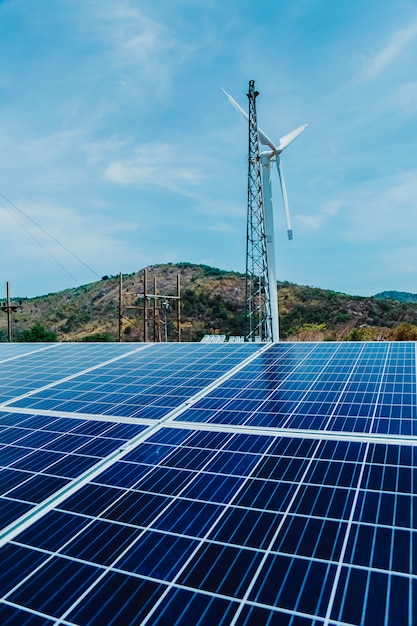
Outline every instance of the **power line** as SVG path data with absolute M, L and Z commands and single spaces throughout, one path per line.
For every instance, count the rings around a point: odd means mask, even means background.
M 101 280 L 101 276 L 90 266 L 77 255 L 50 233 L 47 230 L 28 215 L 19 207 L 5 196 L 4 194 L 0 193 L 0 197 L 7 201 L 10 205 L 20 213 L 28 220 L 43 232 L 56 243 L 97 277 Z M 48 250 L 19 222 L 16 220 L 19 224 L 51 257 L 59 264 L 61 268 L 65 270 L 73 279 L 78 284 L 78 282 Z M 0 204 L 8 213 L 14 217 L 12 213 L 2 204 Z
M 10 215 L 29 236 L 45 251 L 45 253 L 49 255 L 67 274 L 78 286 L 81 286 L 79 282 L 70 272 L 40 241 L 27 229 L 25 225 L 21 223 L 18 219 L 4 204 L 0 202 L 0 206 Z M 0 196 L 2 196 L 1 192 Z

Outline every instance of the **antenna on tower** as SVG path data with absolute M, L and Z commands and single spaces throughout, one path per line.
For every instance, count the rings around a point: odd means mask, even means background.
M 249 117 L 248 186 L 247 217 L 246 275 L 245 320 L 246 318 L 245 342 L 264 341 L 269 342 L 273 341 L 272 330 L 271 305 L 268 275 L 268 266 L 265 225 L 262 194 L 261 167 L 259 149 L 259 142 L 256 111 L 256 98 L 258 93 L 255 89 L 253 79 L 249 83 L 249 90 L 247 95 L 249 100 Z

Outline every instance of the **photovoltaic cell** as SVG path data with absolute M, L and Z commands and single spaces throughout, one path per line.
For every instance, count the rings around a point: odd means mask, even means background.
M 304 344 L 301 350 L 296 343 L 288 350 L 288 344 L 276 344 L 241 371 L 198 402 L 187 412 L 176 418 L 182 421 L 293 429 L 408 435 L 415 434 L 416 394 L 416 381 L 414 344 L 385 342 L 378 344 Z
M 116 358 L 122 354 L 132 352 L 132 347 L 128 347 L 127 344 L 115 344 L 114 350 L 109 353 L 109 347 L 105 345 L 78 345 L 64 344 L 52 344 L 48 349 L 31 349 L 27 347 L 25 351 L 19 344 L 6 345 L 6 352 L 8 359 L 0 358 L 0 401 L 4 402 L 22 394 L 33 391 L 44 385 L 52 384 L 59 380 L 100 364 L 107 360 Z M 10 360 L 12 353 L 18 358 Z
M 0 573 L 0 618 L 2 624 L 188 624 L 332 626 L 417 623 L 416 481 L 417 469 L 415 343 L 368 343 L 281 344 L 235 348 L 224 344 L 153 346 L 131 353 L 108 346 L 98 355 L 91 354 L 92 369 L 59 383 L 63 370 L 57 361 L 48 376 L 56 379 L 52 386 L 22 398 L 0 412 L 0 516 L 3 528 L 15 521 L 4 534 L 0 549 L 4 573 Z M 136 415 L 119 414 L 120 408 L 129 404 L 120 395 L 135 394 Z M 54 406 L 37 410 L 21 401 L 43 402 L 54 389 Z M 70 348 L 74 372 L 82 360 L 76 345 Z M 94 413 L 104 396 L 107 413 Z M 47 376 L 39 377 L 38 388 L 42 388 Z
M 149 349 L 141 350 L 127 355 L 122 358 L 103 365 L 96 369 L 15 401 L 10 406 L 30 408 L 37 410 L 53 410 L 104 415 L 112 415 L 154 419 L 160 418 L 211 383 L 259 349 L 255 344 L 214 345 L 207 348 L 207 344 L 158 344 Z

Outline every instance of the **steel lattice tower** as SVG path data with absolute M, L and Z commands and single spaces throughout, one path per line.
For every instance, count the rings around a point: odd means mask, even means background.
M 249 83 L 249 90 L 247 95 L 249 100 L 249 130 L 248 175 L 247 231 L 246 264 L 246 292 L 245 315 L 246 319 L 245 340 L 251 342 L 259 340 L 269 342 L 273 340 L 272 333 L 271 303 L 269 289 L 265 223 L 262 196 L 261 170 L 256 110 L 256 98 L 258 94 L 254 87 L 254 83 L 252 79 Z

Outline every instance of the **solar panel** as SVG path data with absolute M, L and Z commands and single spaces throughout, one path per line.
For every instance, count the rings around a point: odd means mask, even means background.
M 417 623 L 416 498 L 414 484 L 417 469 L 415 343 L 238 344 L 108 345 L 104 348 L 69 344 L 15 355 L 20 370 L 29 376 L 12 380 L 12 391 L 0 407 L 0 501 L 1 531 L 0 614 L 2 624 L 131 624 L 316 625 L 331 626 Z M 9 359 L 14 347 L 7 346 Z
M 137 349 L 116 359 L 110 359 L 80 373 L 80 358 L 87 359 L 85 355 L 72 355 L 72 362 L 68 365 L 68 355 L 64 354 L 65 372 L 71 372 L 71 367 L 78 368 L 78 373 L 69 377 L 63 382 L 58 381 L 46 386 L 36 393 L 27 394 L 9 404 L 15 407 L 25 407 L 37 410 L 53 410 L 104 415 L 130 416 L 157 419 L 163 417 L 167 412 L 212 383 L 256 351 L 256 346 L 249 344 L 233 344 L 226 350 L 219 349 L 224 346 L 213 346 L 211 350 L 204 344 L 157 344 L 151 349 Z M 92 352 L 90 358 L 91 364 L 93 357 L 100 358 Z

